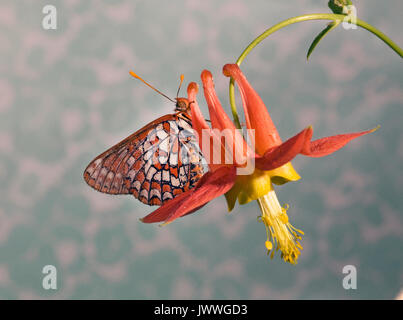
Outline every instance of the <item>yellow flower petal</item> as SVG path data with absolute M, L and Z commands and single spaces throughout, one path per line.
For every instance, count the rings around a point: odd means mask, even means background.
M 233 187 L 230 191 L 225 194 L 228 206 L 229 212 L 234 208 L 236 200 L 238 199 L 239 204 L 245 204 L 251 201 L 256 200 L 266 194 L 272 189 L 272 185 L 269 171 L 262 171 L 256 168 L 252 175 L 241 175 L 237 177 L 236 181 Z
M 240 204 L 245 204 L 262 197 L 272 190 L 272 183 L 280 185 L 290 181 L 295 181 L 301 178 L 295 170 L 290 162 L 281 167 L 268 171 L 264 171 L 257 169 L 255 169 L 254 173 L 250 175 L 243 175 L 237 176 L 237 179 L 232 189 L 225 194 L 229 212 L 233 209 L 237 199 Z
M 288 162 L 288 163 L 280 167 L 270 171 L 268 171 L 274 184 L 281 185 L 291 181 L 296 181 L 300 179 L 300 175 L 296 172 L 291 163 L 292 162 Z

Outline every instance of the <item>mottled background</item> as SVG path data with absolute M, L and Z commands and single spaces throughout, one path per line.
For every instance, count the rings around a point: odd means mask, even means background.
M 297 266 L 288 265 L 278 258 L 270 261 L 264 250 L 265 233 L 263 225 L 255 222 L 259 211 L 255 202 L 227 214 L 224 197 L 215 200 L 197 213 L 162 228 L 141 223 L 137 220 L 153 210 L 129 196 L 113 197 L 93 191 L 82 180 L 82 171 L 93 157 L 153 119 L 173 110 L 172 104 L 129 76 L 128 70 L 133 69 L 169 95 L 175 96 L 180 73 L 184 73 L 186 81 L 198 81 L 204 67 L 213 72 L 220 97 L 228 111 L 227 79 L 221 73 L 222 65 L 233 61 L 253 38 L 275 23 L 289 17 L 305 13 L 328 12 L 327 1 L 208 0 L 179 1 L 78 1 L 23 1 L 1 0 L 0 9 L 0 299 L 49 298 L 53 299 L 122 298 L 149 299 L 183 298 L 330 299 L 395 298 L 403 286 L 402 223 L 403 155 L 403 77 L 402 60 L 389 48 L 365 30 L 335 30 L 319 46 L 307 64 L 305 54 L 311 40 L 324 27 L 325 22 L 307 22 L 289 27 L 270 37 L 251 53 L 243 65 L 243 69 L 268 106 L 283 138 L 291 136 L 309 124 L 314 126 L 316 137 L 371 128 L 381 124 L 381 129 L 352 143 L 332 156 L 319 159 L 297 157 L 293 163 L 303 179 L 278 188 L 279 201 L 290 204 L 289 216 L 295 226 L 305 231 L 303 253 Z M 359 17 L 375 25 L 402 46 L 403 42 L 401 15 L 403 4 L 401 0 L 375 1 L 356 1 Z M 56 5 L 58 12 L 58 30 L 42 30 L 42 7 L 47 4 Z M 342 267 L 348 264 L 356 265 L 358 272 L 358 289 L 346 291 L 342 286 Z M 56 265 L 58 272 L 58 290 L 42 289 L 42 267 L 49 264 Z

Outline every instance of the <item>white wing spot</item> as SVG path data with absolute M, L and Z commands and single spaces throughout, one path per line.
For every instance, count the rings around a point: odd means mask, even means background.
M 162 173 L 162 177 L 163 181 L 169 181 L 169 177 L 170 175 L 168 170 L 163 170 Z
M 147 173 L 146 179 L 150 181 L 156 172 L 157 170 L 153 167 L 151 166 Z
M 161 181 L 161 171 L 159 171 L 154 175 L 153 179 L 156 181 Z
M 167 192 L 164 192 L 163 195 L 163 200 L 170 199 L 172 199 L 173 198 L 171 193 Z

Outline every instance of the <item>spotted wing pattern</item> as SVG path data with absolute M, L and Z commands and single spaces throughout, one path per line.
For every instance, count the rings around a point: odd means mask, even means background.
M 132 194 L 142 202 L 149 205 L 160 205 L 169 200 L 195 186 L 204 173 L 208 171 L 208 167 L 199 147 L 193 132 L 190 119 L 186 112 L 178 113 L 164 116 L 154 121 L 95 158 L 84 171 L 84 178 L 88 185 L 101 192 L 111 194 Z

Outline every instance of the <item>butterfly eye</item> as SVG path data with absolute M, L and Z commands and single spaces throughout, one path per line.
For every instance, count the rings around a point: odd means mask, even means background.
M 178 100 L 180 101 L 177 101 L 176 105 L 176 109 L 182 111 L 186 111 L 188 107 L 188 103 L 187 102 L 183 100 Z

